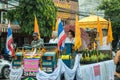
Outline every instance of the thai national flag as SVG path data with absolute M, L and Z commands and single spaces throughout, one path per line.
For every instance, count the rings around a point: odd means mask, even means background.
M 8 30 L 6 43 L 6 50 L 7 54 L 11 55 L 12 56 L 16 55 L 14 53 L 13 43 L 12 30 L 10 26 L 10 22 L 8 25 Z
M 59 18 L 58 23 L 58 50 L 60 51 L 64 50 L 65 44 L 66 35 L 61 21 Z

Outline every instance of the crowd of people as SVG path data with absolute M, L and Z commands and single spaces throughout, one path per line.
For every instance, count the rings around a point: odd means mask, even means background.
M 34 32 L 32 36 L 33 36 L 33 41 L 31 42 L 31 46 L 35 48 L 42 48 L 44 46 L 44 42 L 41 38 L 39 39 L 38 35 L 39 37 L 38 33 Z M 74 44 L 75 39 L 74 41 L 74 39 L 75 35 L 73 31 L 71 30 L 69 30 L 68 33 L 67 37 L 65 41 L 65 43 L 70 43 Z M 57 44 L 58 42 L 58 35 L 57 31 L 53 31 L 52 33 L 52 37 L 49 41 L 49 43 Z

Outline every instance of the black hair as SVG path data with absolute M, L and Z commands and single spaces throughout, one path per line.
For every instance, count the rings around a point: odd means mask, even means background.
M 67 31 L 71 33 L 74 38 L 75 36 L 75 35 L 74 31 L 71 30 Z
M 116 52 L 120 50 L 120 48 L 118 48 L 114 51 Z

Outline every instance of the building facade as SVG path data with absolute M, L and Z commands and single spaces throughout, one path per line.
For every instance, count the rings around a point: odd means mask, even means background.
M 54 3 L 57 8 L 58 6 L 57 18 L 61 18 L 63 22 L 64 25 L 69 24 L 70 25 L 74 25 L 75 23 L 75 18 L 76 12 L 77 14 L 79 9 L 78 4 L 78 0 L 53 0 Z
M 79 7 L 78 9 L 78 0 L 53 0 L 53 1 L 55 5 L 58 9 L 57 16 L 57 18 L 61 18 L 61 21 L 62 19 L 64 25 L 68 24 L 69 25 L 75 25 L 75 16 L 78 11 Z M 4 16 L 7 12 L 7 10 L 12 9 L 13 9 L 17 6 L 19 6 L 19 0 L 1 0 L 0 3 L 0 50 L 4 48 L 5 48 L 6 39 L 7 35 L 7 29 L 8 25 L 7 27 L 8 22 L 6 18 Z M 13 31 L 13 34 L 14 42 L 21 46 L 24 44 L 31 44 L 27 42 L 29 41 L 28 40 L 30 41 L 28 42 L 32 41 L 29 39 L 31 39 L 29 35 L 27 36 L 25 36 L 19 33 L 20 26 L 15 24 L 16 23 L 12 24 L 11 23 L 11 27 Z
M 17 3 L 14 2 L 14 0 L 10 0 L 8 1 L 8 0 L 0 0 L 0 50 L 2 50 L 3 48 L 5 48 L 6 38 L 7 36 L 8 21 L 5 16 L 6 16 L 7 12 L 8 9 L 13 8 L 14 6 L 11 6 L 12 4 L 15 4 L 18 5 Z M 14 38 L 15 40 L 17 39 L 19 39 L 17 36 L 19 36 L 18 34 L 19 34 L 19 29 L 20 29 L 20 26 L 13 23 L 11 23 L 11 27 L 14 34 L 13 36 L 15 36 L 15 38 Z M 15 39 L 15 38 L 17 38 Z M 21 41 L 21 40 L 20 41 Z

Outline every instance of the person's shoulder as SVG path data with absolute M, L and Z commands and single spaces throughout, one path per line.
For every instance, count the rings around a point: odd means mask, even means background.
M 41 39 L 38 39 L 38 42 L 43 42 L 43 39 L 39 38 Z
M 41 38 L 39 39 L 37 40 L 39 41 L 44 40 Z
M 53 41 L 53 39 L 51 39 L 50 38 L 49 43 L 52 43 Z
M 69 40 L 68 36 L 67 38 L 66 36 L 66 40 Z
M 53 41 L 53 39 L 50 39 L 50 41 Z
M 58 40 L 58 38 L 55 39 Z

